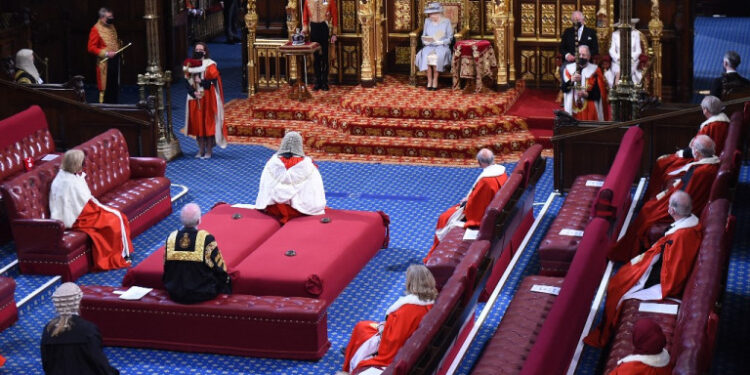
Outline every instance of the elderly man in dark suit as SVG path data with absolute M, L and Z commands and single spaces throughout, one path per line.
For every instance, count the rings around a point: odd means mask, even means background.
M 575 44 L 577 34 L 579 43 L 579 45 L 588 45 L 592 57 L 598 55 L 598 43 L 596 30 L 589 28 L 584 25 L 584 16 L 582 12 L 578 11 L 574 11 L 571 16 L 571 21 L 573 22 L 573 26 L 566 29 L 562 35 L 560 47 L 560 52 L 566 62 L 563 66 L 575 60 L 576 49 Z
M 734 51 L 729 51 L 725 53 L 723 60 L 723 67 L 725 71 L 721 77 L 716 78 L 712 84 L 710 91 L 710 95 L 722 98 L 724 97 L 733 91 L 741 89 L 750 89 L 750 81 L 737 73 L 736 68 L 740 65 L 741 59 L 738 53 Z

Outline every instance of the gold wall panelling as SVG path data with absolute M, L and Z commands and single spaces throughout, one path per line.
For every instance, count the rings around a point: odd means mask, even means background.
M 394 10 L 394 31 L 410 32 L 412 28 L 412 0 L 395 0 L 393 4 Z
M 347 75 L 357 75 L 359 60 L 357 55 L 358 51 L 357 46 L 352 45 L 343 46 L 343 50 L 342 63 L 343 73 Z
M 409 33 L 389 33 L 388 36 L 390 38 L 403 38 L 408 39 L 409 37 Z
M 548 36 L 557 36 L 557 8 L 556 4 L 546 3 L 541 5 L 541 35 Z
M 536 3 L 521 3 L 521 35 L 536 35 Z
M 517 42 L 532 43 L 555 43 L 559 44 L 560 42 L 560 38 L 558 37 L 552 38 L 530 37 L 519 37 L 515 38 L 516 43 Z
M 352 0 L 343 0 L 341 3 L 341 13 L 342 17 L 341 28 L 343 32 L 357 33 L 356 7 L 356 1 Z
M 410 48 L 408 47 L 403 46 L 399 46 L 395 48 L 395 64 L 400 65 L 406 65 L 410 64 L 411 61 L 410 56 Z
M 585 21 L 585 26 L 589 28 L 596 28 L 596 5 L 581 5 L 581 9 L 584 15 Z
M 563 30 L 571 26 L 572 24 L 571 17 L 572 13 L 576 10 L 576 4 L 562 4 L 561 7 L 561 35 Z
M 520 57 L 519 72 L 521 75 L 521 79 L 532 81 L 536 81 L 537 77 L 537 49 L 520 49 Z
M 469 1 L 469 20 L 470 32 L 475 33 L 481 33 L 480 12 L 480 1 Z
M 555 62 L 555 57 L 557 53 L 557 49 L 548 49 L 544 50 L 541 50 L 540 58 L 541 58 L 540 64 L 541 76 L 541 80 L 544 82 L 554 82 L 555 78 L 554 73 L 557 68 Z

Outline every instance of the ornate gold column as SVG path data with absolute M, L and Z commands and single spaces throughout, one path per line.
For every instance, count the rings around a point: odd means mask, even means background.
M 165 89 L 168 99 L 171 79 L 171 71 L 163 72 L 160 65 L 159 28 L 157 5 L 157 0 L 145 0 L 145 12 L 144 19 L 146 24 L 147 48 L 147 64 L 146 73 L 137 75 L 137 83 L 140 87 L 139 91 L 141 102 L 145 102 L 148 96 L 152 96 L 156 99 L 155 107 L 156 111 L 155 116 L 158 131 L 157 150 L 157 155 L 168 161 L 173 159 L 182 154 L 179 142 L 175 136 L 172 129 L 171 104 L 165 97 Z
M 609 49 L 609 37 L 611 34 L 611 19 L 608 15 L 607 9 L 608 5 L 608 0 L 600 0 L 599 7 L 597 13 L 597 19 L 596 26 L 599 49 L 601 54 Z
M 256 0 L 247 0 L 247 12 L 245 16 L 245 21 L 248 35 L 247 36 L 247 45 L 248 61 L 246 69 L 247 69 L 248 87 L 248 97 L 253 96 L 256 92 L 257 84 L 256 67 L 257 65 L 254 45 L 256 37 L 256 33 L 258 18 L 256 10 Z
M 289 0 L 286 7 L 287 19 L 287 27 L 289 38 L 290 42 L 293 35 L 294 35 L 299 24 L 298 21 L 298 16 L 299 12 L 297 0 Z M 297 79 L 297 68 L 296 59 L 292 58 L 287 60 L 288 64 L 288 81 L 290 84 Z
M 508 15 L 505 0 L 494 0 L 492 18 L 494 25 L 494 34 L 497 51 L 498 67 L 496 81 L 497 85 L 504 87 L 508 85 L 508 58 L 506 55 L 506 30 Z
M 508 46 L 509 76 L 509 82 L 516 82 L 516 76 L 515 59 L 514 50 L 515 40 L 514 31 L 513 0 L 508 0 L 506 7 L 506 11 L 508 15 L 508 22 L 506 28 L 506 42 Z
M 383 38 L 384 28 L 383 24 L 386 18 L 382 16 L 383 0 L 373 0 L 376 4 L 376 8 L 374 24 L 375 46 L 374 45 L 375 55 L 375 78 L 379 80 L 382 79 L 382 62 L 384 53 Z
M 374 10 L 374 0 L 360 0 L 358 10 L 358 18 L 360 22 L 362 35 L 362 60 L 360 81 L 363 86 L 370 86 L 374 85 L 373 66 L 372 57 L 373 32 Z
M 662 98 L 662 49 L 661 40 L 663 29 L 663 23 L 660 19 L 659 0 L 652 0 L 651 17 L 649 24 L 649 32 L 651 40 L 651 43 L 654 54 L 654 60 L 652 66 L 652 75 L 653 79 L 652 86 L 653 89 L 652 96 L 657 97 L 660 101 Z

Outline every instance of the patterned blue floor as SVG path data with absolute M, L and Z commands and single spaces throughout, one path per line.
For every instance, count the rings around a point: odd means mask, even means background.
M 744 77 L 750 77 L 750 18 L 697 17 L 694 24 L 695 30 L 694 49 L 693 47 L 694 92 L 710 89 L 711 82 L 723 73 L 722 65 L 724 53 L 729 50 L 733 50 L 739 53 L 742 61 L 737 69 L 738 73 Z M 695 94 L 694 101 L 699 102 L 703 96 Z

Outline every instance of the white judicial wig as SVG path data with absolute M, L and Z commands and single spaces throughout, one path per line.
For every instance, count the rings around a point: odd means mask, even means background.
M 264 209 L 269 205 L 280 203 L 290 204 L 296 210 L 307 215 L 323 215 L 326 204 L 325 192 L 322 177 L 310 157 L 306 157 L 300 162 L 288 169 L 285 166 L 278 156 L 274 154 L 264 166 L 260 180 L 259 189 L 255 205 L 257 209 Z

